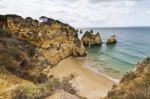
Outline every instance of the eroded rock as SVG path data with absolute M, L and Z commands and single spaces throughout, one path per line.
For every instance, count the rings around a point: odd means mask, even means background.
M 25 19 L 20 16 L 16 15 L 0 15 L 0 45 L 2 49 L 3 53 L 3 54 L 0 55 L 0 61 L 3 61 L 2 65 L 10 72 L 18 76 L 28 80 L 33 80 L 33 82 L 38 83 L 39 82 L 41 78 L 41 74 L 46 76 L 43 71 L 46 67 L 52 67 L 56 65 L 62 60 L 70 56 L 85 56 L 85 49 L 83 45 L 80 41 L 78 37 L 78 35 L 75 29 L 69 25 L 53 19 L 45 17 L 40 17 L 44 21 L 40 22 L 38 21 L 29 17 L 25 18 Z
M 110 36 L 107 40 L 106 44 L 113 44 L 117 43 L 116 35 L 112 35 L 114 36 Z
M 97 45 L 101 45 L 102 44 L 102 40 L 100 34 L 99 33 L 93 34 L 93 33 L 92 29 L 89 33 L 88 30 L 83 36 L 81 40 L 82 40 L 84 46 L 88 46 L 91 45 L 92 46 Z

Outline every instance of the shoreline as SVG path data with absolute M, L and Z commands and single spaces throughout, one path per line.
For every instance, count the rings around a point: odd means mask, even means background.
M 113 81 L 117 84 L 119 84 L 120 80 L 121 79 L 116 79 L 104 73 L 100 72 L 95 68 L 89 67 L 91 66 L 85 65 L 85 64 L 80 62 L 80 63 L 83 67 L 88 69 L 89 70 L 90 70 L 95 73 L 101 76 L 103 76 Z M 80 61 L 85 59 L 81 59 L 80 57 L 79 57 L 74 60 Z
M 97 74 L 101 76 L 103 76 L 109 79 L 110 80 L 111 80 L 117 84 L 119 84 L 120 80 L 118 79 L 113 78 L 103 73 L 97 72 L 99 71 L 93 68 L 88 66 L 83 66 L 86 68 Z
M 54 75 L 54 77 L 62 79 L 62 78 L 71 74 L 74 74 L 75 76 L 75 78 L 70 82 L 75 89 L 77 89 L 79 95 L 86 97 L 90 99 L 99 99 L 100 97 L 104 97 L 106 96 L 108 91 L 111 90 L 113 84 L 118 84 L 112 80 L 108 78 L 103 75 L 96 73 L 82 65 L 79 61 L 72 57 L 70 57 L 66 59 L 61 61 L 60 63 L 51 69 L 50 70 L 49 75 Z

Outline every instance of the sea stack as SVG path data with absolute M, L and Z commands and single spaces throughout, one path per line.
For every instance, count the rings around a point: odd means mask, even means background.
M 107 40 L 106 44 L 113 44 L 117 43 L 116 35 L 111 35 L 113 36 L 110 36 Z
M 95 46 L 100 45 L 102 44 L 102 40 L 100 34 L 98 33 L 94 34 L 92 29 L 89 33 L 89 31 L 86 31 L 81 40 L 82 41 L 84 46 L 94 46 L 97 45 Z

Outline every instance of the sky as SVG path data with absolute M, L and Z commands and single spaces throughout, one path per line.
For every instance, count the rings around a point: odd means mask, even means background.
M 20 15 L 24 17 L 28 17 L 29 16 L 37 19 L 41 16 L 46 16 L 51 18 L 56 19 L 69 24 L 75 27 L 118 27 L 126 26 L 124 27 L 133 26 L 150 26 L 150 0 L 0 0 L 0 14 L 16 14 Z

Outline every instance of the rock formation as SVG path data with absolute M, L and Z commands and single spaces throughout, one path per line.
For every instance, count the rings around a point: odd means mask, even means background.
M 107 40 L 106 44 L 113 44 L 117 43 L 116 35 L 112 35 L 114 36 L 110 36 Z
M 76 32 L 74 28 L 67 24 L 62 23 L 62 22 L 45 17 L 44 16 L 40 18 L 43 22 L 40 22 L 29 17 L 25 18 L 25 19 L 20 16 L 16 15 L 0 15 L 0 49 L 1 54 L 0 57 L 1 64 L 3 64 L 6 68 L 8 70 L 11 72 L 16 73 L 16 75 L 23 77 L 30 80 L 33 79 L 37 75 L 43 78 L 41 81 L 44 81 L 44 76 L 41 71 L 45 68 L 48 67 L 52 67 L 59 63 L 61 60 L 70 56 L 85 56 L 86 54 L 85 49 L 82 43 L 78 38 L 77 32 Z M 40 82 L 40 80 L 37 81 Z
M 78 35 L 75 29 L 69 25 L 53 19 L 45 17 L 45 16 L 40 17 L 41 22 L 38 21 L 29 17 L 25 18 L 25 19 L 20 16 L 16 15 L 0 15 L 0 68 L 0 73 L 5 73 L 7 74 L 9 72 L 17 77 L 30 81 L 34 83 L 42 83 L 47 81 L 48 77 L 48 76 L 44 71 L 45 68 L 51 68 L 56 65 L 62 60 L 70 56 L 85 56 L 86 54 L 85 49 L 81 41 L 79 40 Z
M 17 39 L 22 40 L 28 42 L 33 45 L 40 49 L 40 51 L 44 51 L 43 56 L 47 58 L 48 58 L 49 61 L 51 65 L 55 65 L 61 60 L 69 56 L 74 55 L 73 52 L 74 50 L 73 49 L 78 47 L 83 50 L 84 50 L 84 52 L 77 54 L 82 56 L 85 55 L 85 50 L 82 46 L 77 46 L 80 41 L 76 32 L 75 29 L 67 24 L 62 23 L 59 21 L 48 18 L 43 16 L 40 19 L 44 22 L 39 22 L 29 17 L 28 17 L 25 19 L 24 20 L 21 16 L 13 15 L 7 15 L 5 16 L 1 15 L 0 18 L 0 27 L 3 31 L 8 32 L 14 37 Z M 47 55 L 44 55 L 44 53 L 47 53 Z M 76 49 L 77 53 L 80 53 L 77 51 Z
M 82 40 L 84 46 L 88 46 L 91 45 L 92 46 L 97 45 L 101 45 L 102 44 L 102 40 L 99 33 L 93 34 L 93 33 L 92 29 L 89 33 L 88 30 L 83 36 L 81 40 Z

